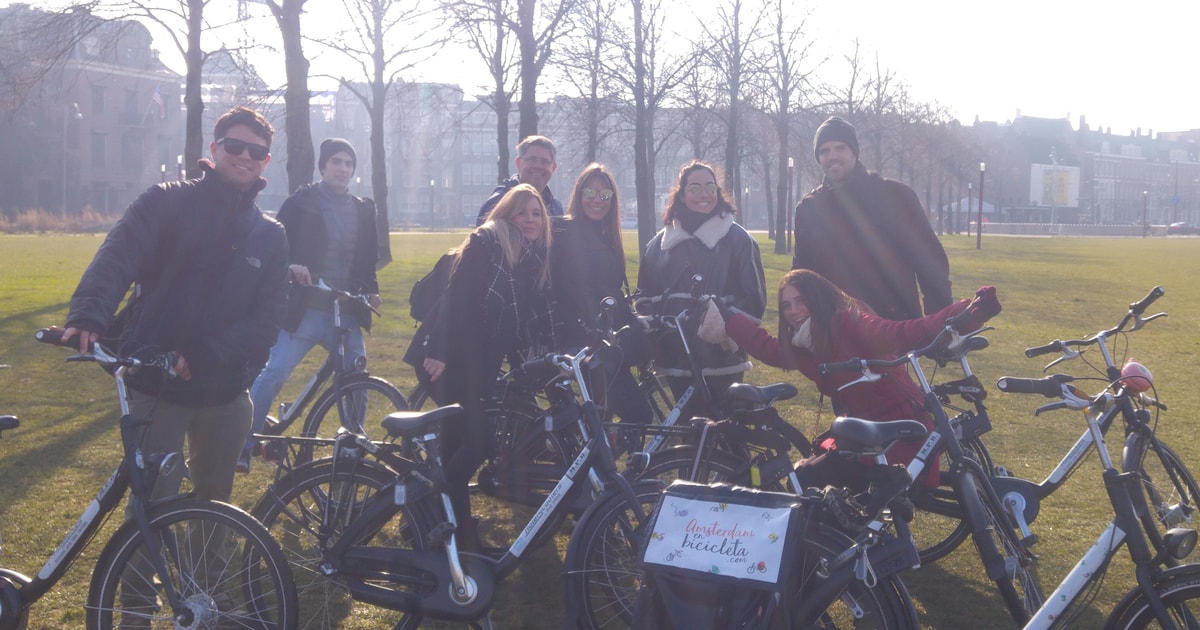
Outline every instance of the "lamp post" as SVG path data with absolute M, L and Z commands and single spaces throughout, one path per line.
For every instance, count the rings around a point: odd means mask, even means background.
M 177 155 L 177 168 L 178 174 L 177 179 L 182 181 L 184 178 L 183 155 Z
M 73 102 L 70 107 L 65 109 L 63 123 L 62 187 L 62 213 L 65 218 L 68 205 L 67 198 L 68 189 L 67 176 L 67 144 L 68 128 L 70 120 L 82 120 L 83 116 L 79 109 L 78 102 Z
M 1147 236 L 1149 231 L 1148 216 L 1148 191 L 1143 190 L 1143 239 Z
M 792 224 L 792 220 L 794 212 L 793 205 L 794 162 L 793 158 L 789 157 L 787 162 L 788 172 L 787 199 L 787 204 L 785 210 L 786 233 L 785 242 L 785 248 L 787 253 L 791 253 Z
M 361 176 L 357 176 L 355 179 L 356 183 L 356 194 L 361 197 Z
M 986 165 L 984 162 L 980 162 L 980 187 L 978 211 L 977 229 L 976 232 L 977 239 L 976 248 L 977 250 L 981 249 L 983 210 L 984 183 L 985 169 Z
M 744 190 L 742 209 L 743 216 L 741 221 L 744 226 L 749 229 L 748 219 L 749 221 L 748 207 L 750 190 L 747 185 Z
M 166 163 L 160 165 L 160 183 L 165 183 L 166 171 Z
M 434 225 L 435 201 L 434 197 L 435 193 L 436 180 L 432 178 L 429 181 L 430 215 L 430 224 L 429 228 L 432 233 Z
M 969 237 L 971 233 L 970 227 L 969 214 L 972 207 L 974 205 L 973 200 L 973 183 L 968 182 L 968 202 L 966 212 L 968 218 L 966 222 L 967 224 L 967 228 L 966 235 Z

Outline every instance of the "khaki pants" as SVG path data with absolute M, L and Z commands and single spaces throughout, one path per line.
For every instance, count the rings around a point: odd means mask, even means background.
M 251 422 L 251 405 L 248 393 L 241 394 L 230 403 L 212 407 L 196 408 L 177 405 L 130 390 L 130 411 L 133 416 L 152 418 L 138 442 L 144 454 L 177 452 L 183 455 L 185 438 L 188 446 L 186 453 L 187 471 L 197 498 L 224 501 L 229 499 L 233 485 L 235 465 Z M 123 573 L 119 600 L 122 610 L 119 626 L 123 628 L 150 627 L 150 618 L 160 613 L 159 593 L 161 587 L 146 556 L 137 552 Z M 220 570 L 212 571 L 209 565 L 226 566 L 228 558 L 217 557 L 225 554 L 221 544 L 222 528 L 208 531 L 186 531 L 184 538 L 175 541 L 177 546 L 188 550 L 182 557 L 183 566 L 174 567 L 187 574 L 176 587 L 198 589 L 216 595 L 211 590 Z M 151 493 L 152 498 L 162 498 L 178 493 L 185 470 L 185 466 L 177 466 L 171 474 L 159 477 Z M 127 507 L 126 518 L 133 518 Z

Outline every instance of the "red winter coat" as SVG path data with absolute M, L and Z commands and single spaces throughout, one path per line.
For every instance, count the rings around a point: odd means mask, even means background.
M 818 373 L 817 366 L 822 363 L 846 361 L 853 358 L 874 359 L 889 359 L 926 344 L 940 331 L 945 320 L 966 308 L 970 300 L 962 300 L 920 319 L 894 321 L 863 313 L 843 311 L 834 320 L 834 346 L 828 356 L 817 357 L 805 350 L 798 350 L 799 370 L 817 385 L 820 392 L 830 398 L 836 413 L 876 421 L 914 419 L 933 429 L 932 416 L 923 409 L 923 396 L 919 387 L 909 376 L 904 365 L 881 372 L 883 379 L 870 383 L 860 383 L 838 392 L 839 387 L 859 377 L 857 373 L 841 372 L 825 375 Z M 771 366 L 783 367 L 782 345 L 779 340 L 744 316 L 736 314 L 726 323 L 727 334 L 753 357 Z M 888 463 L 907 465 L 920 449 L 923 439 L 897 443 L 888 452 Z M 927 467 L 931 484 L 937 482 L 935 458 Z

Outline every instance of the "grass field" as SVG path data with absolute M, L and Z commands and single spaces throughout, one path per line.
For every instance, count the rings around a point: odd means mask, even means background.
M 1196 439 L 1200 401 L 1197 321 L 1200 317 L 1200 239 L 1038 239 L 987 237 L 978 251 L 973 238 L 948 236 L 943 239 L 951 261 L 954 294 L 967 298 L 980 284 L 996 284 L 1005 311 L 992 322 L 991 348 L 974 356 L 973 366 L 986 385 L 1003 375 L 1038 376 L 1045 361 L 1024 359 L 1022 349 L 1057 338 L 1075 338 L 1116 324 L 1128 304 L 1160 284 L 1167 292 L 1154 308 L 1171 314 L 1117 344 L 1117 354 L 1127 353 L 1146 364 L 1157 378 L 1158 397 L 1171 407 L 1160 417 L 1159 432 L 1195 471 L 1200 471 L 1200 446 Z M 94 366 L 62 363 L 66 352 L 33 342 L 35 328 L 62 322 L 73 287 L 102 239 L 98 236 L 0 236 L 0 413 L 18 414 L 23 425 L 0 440 L 0 564 L 29 575 L 37 572 L 118 462 L 116 403 L 110 379 Z M 445 249 L 458 243 L 464 235 L 405 233 L 392 235 L 393 262 L 379 273 L 385 312 L 368 343 L 372 372 L 392 380 L 406 390 L 414 383 L 410 368 L 400 360 L 416 327 L 407 314 L 407 291 Z M 990 401 L 994 430 L 984 437 L 996 460 L 1017 475 L 1040 482 L 1084 429 L 1077 416 L 1067 412 L 1031 417 L 1038 400 L 993 392 Z M 1046 501 L 1033 529 L 1041 537 L 1039 575 L 1047 594 L 1086 549 L 1111 517 L 1093 456 L 1061 491 Z M 976 628 L 1011 626 L 969 543 L 941 562 L 904 576 L 928 628 L 960 628 L 968 618 Z M 504 628 L 562 628 L 560 562 L 552 550 L 544 550 L 502 590 L 494 618 Z M 116 523 L 109 522 L 89 552 L 32 611 L 31 628 L 82 628 L 83 606 L 94 556 Z M 787 419 L 810 435 L 829 423 L 833 415 L 805 382 L 800 396 L 779 406 Z M 1095 627 L 1130 584 L 1127 559 L 1120 558 L 1079 627 Z M 775 328 L 775 288 L 791 257 L 773 254 L 773 245 L 760 236 L 769 290 L 768 330 Z M 261 463 L 250 475 L 238 477 L 234 501 L 248 508 L 272 477 Z M 758 385 L 798 377 L 758 366 L 747 378 Z M 628 234 L 629 278 L 636 279 L 636 250 Z M 1078 361 L 1055 368 L 1084 376 L 1086 366 Z M 358 618 L 346 627 L 382 627 Z

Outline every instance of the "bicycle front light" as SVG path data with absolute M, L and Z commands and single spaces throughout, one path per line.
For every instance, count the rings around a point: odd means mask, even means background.
M 1176 559 L 1183 560 L 1191 554 L 1197 543 L 1198 535 L 1195 530 L 1184 528 L 1172 528 L 1165 533 L 1163 537 L 1164 547 L 1167 553 L 1172 557 Z

